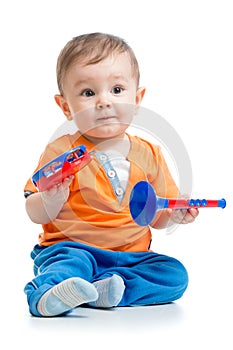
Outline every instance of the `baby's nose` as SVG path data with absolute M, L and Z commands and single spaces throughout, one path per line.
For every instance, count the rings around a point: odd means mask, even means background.
M 100 109 L 111 108 L 112 104 L 107 98 L 101 98 L 97 101 L 96 105 L 97 109 Z

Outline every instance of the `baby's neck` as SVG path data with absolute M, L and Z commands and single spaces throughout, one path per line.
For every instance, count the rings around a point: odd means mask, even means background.
M 96 145 L 98 149 L 104 153 L 108 152 L 109 151 L 114 151 L 120 153 L 125 157 L 128 155 L 130 147 L 130 143 L 129 138 L 127 134 L 124 134 L 120 135 L 111 139 L 99 139 L 91 140 L 88 138 L 89 141 L 91 141 L 91 143 Z
M 124 134 L 124 137 L 122 137 L 111 139 L 106 140 L 98 144 L 98 149 L 103 152 L 105 153 L 113 151 L 120 153 L 125 157 L 128 155 L 130 147 L 130 142 L 128 137 L 127 134 Z

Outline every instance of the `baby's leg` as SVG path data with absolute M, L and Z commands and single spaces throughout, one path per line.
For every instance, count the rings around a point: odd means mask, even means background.
M 94 286 L 90 283 L 93 279 L 93 275 L 96 269 L 96 263 L 94 257 L 88 252 L 81 248 L 73 242 L 63 242 L 46 248 L 36 247 L 32 253 L 34 260 L 36 277 L 26 285 L 24 290 L 26 294 L 31 314 L 37 316 L 54 316 L 65 312 L 81 304 L 96 300 L 98 295 Z
M 154 304 L 168 303 L 180 298 L 186 289 L 188 284 L 188 276 L 185 267 L 177 260 L 171 257 L 151 252 L 138 252 L 140 253 L 99 251 L 95 255 L 96 261 L 102 268 L 98 275 L 94 276 L 94 283 L 99 295 L 98 299 L 94 302 L 88 303 L 92 306 L 97 307 L 105 307 Z
M 186 269 L 177 259 L 151 252 L 140 253 L 118 252 L 118 256 L 117 263 L 114 267 L 107 270 L 107 274 L 116 274 L 122 277 L 125 287 L 124 293 L 118 306 L 141 305 L 168 303 L 178 299 L 182 296 L 188 285 L 188 275 Z

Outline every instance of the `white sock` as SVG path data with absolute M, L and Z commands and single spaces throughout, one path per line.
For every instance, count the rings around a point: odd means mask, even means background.
M 93 302 L 88 303 L 90 306 L 102 308 L 108 308 L 116 306 L 119 304 L 122 298 L 125 288 L 124 282 L 122 278 L 121 277 L 117 275 L 116 275 L 111 276 L 111 277 L 94 282 L 93 284 L 97 290 L 99 296 L 97 300 Z
M 92 284 L 85 280 L 77 277 L 67 279 L 57 285 L 56 285 L 43 294 L 39 301 L 37 305 L 37 309 L 39 313 L 43 316 L 54 316 L 62 314 L 82 304 L 87 303 L 91 301 L 95 301 L 98 297 L 98 293 L 96 289 Z

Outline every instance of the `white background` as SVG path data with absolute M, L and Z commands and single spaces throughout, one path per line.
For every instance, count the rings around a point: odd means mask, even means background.
M 171 347 L 183 349 L 212 348 L 232 349 L 232 252 L 231 245 L 232 227 L 231 223 L 232 209 L 232 130 L 231 121 L 233 113 L 233 13 L 231 1 L 224 0 L 214 1 L 203 0 L 123 1 L 95 0 L 83 1 L 50 1 L 8 0 L 0 4 L 0 36 L 1 156 L 1 316 L 2 320 L 1 341 L 5 349 L 13 348 L 14 340 L 22 348 L 81 347 L 108 348 L 112 346 L 127 348 L 122 338 L 126 334 L 130 347 L 152 346 L 167 349 Z M 111 311 L 77 310 L 71 318 L 38 319 L 30 317 L 23 291 L 24 286 L 32 277 L 32 263 L 29 257 L 30 250 L 36 242 L 40 227 L 31 223 L 26 215 L 24 208 L 23 188 L 26 180 L 31 174 L 41 152 L 53 133 L 64 122 L 64 117 L 55 104 L 53 97 L 57 92 L 55 70 L 57 56 L 67 41 L 77 35 L 96 31 L 108 32 L 125 38 L 135 51 L 141 70 L 141 85 L 148 87 L 143 106 L 156 112 L 168 121 L 176 130 L 182 139 L 192 161 L 194 183 L 192 192 L 194 196 L 217 198 L 226 197 L 227 209 L 203 209 L 195 224 L 180 227 L 170 235 L 162 231 L 154 233 L 153 247 L 156 251 L 179 258 L 189 270 L 190 284 L 185 296 L 175 304 L 165 307 L 134 308 Z

